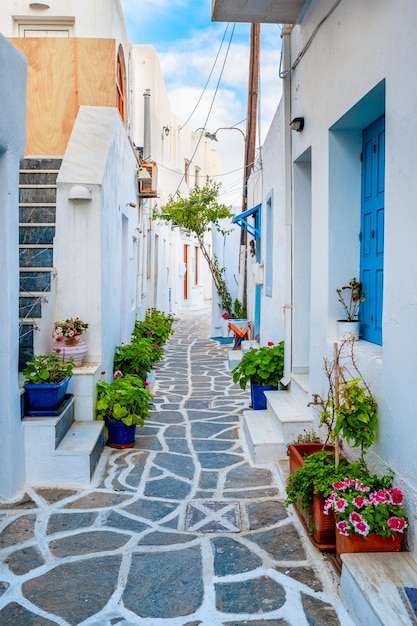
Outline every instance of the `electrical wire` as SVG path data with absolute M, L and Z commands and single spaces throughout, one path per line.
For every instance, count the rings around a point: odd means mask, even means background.
M 216 86 L 213 96 L 203 127 L 206 128 L 217 94 L 223 74 L 228 56 L 236 25 L 234 23 L 232 30 L 221 70 Z M 193 153 L 189 161 L 189 165 L 191 165 L 199 147 L 202 137 L 203 133 L 201 133 Z M 176 193 L 178 191 L 185 177 L 185 171 L 177 187 Z
M 302 59 L 305 54 L 313 41 L 319 30 L 323 24 L 331 15 L 340 3 L 343 0 L 336 0 L 336 1 L 323 18 L 322 18 L 313 31 L 310 37 L 303 48 L 297 56 L 294 62 L 288 70 L 282 70 L 282 48 L 281 51 L 281 55 L 279 73 L 279 77 L 282 79 L 286 77 L 291 71 L 293 71 Z
M 179 127 L 179 132 L 189 122 L 195 112 L 203 97 L 208 85 L 216 65 L 223 45 L 226 35 L 228 29 L 230 25 L 229 22 L 226 26 L 221 42 L 219 47 L 213 64 L 207 80 L 202 92 L 194 108 L 189 116 L 185 122 Z

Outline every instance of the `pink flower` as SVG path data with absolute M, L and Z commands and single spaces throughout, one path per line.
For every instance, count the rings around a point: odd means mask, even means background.
M 344 481 L 337 481 L 339 482 L 334 482 L 332 485 L 334 489 L 340 490 L 344 490 L 347 486 L 346 482 Z
M 392 503 L 398 505 L 402 504 L 404 500 L 404 496 L 400 489 L 396 489 L 398 488 L 394 488 L 392 489 L 391 490 L 391 497 Z
M 407 524 L 405 518 L 392 517 L 388 519 L 387 523 L 390 529 L 399 532 L 403 532 L 404 529 L 407 528 Z
M 366 522 L 362 520 L 354 524 L 355 531 L 361 535 L 366 537 L 369 533 L 370 528 L 369 526 Z
M 62 349 L 60 348 L 56 348 L 56 352 L 58 353 L 62 352 Z
M 359 509 L 368 504 L 369 504 L 369 500 L 366 498 L 362 496 L 355 496 L 357 497 L 353 498 L 353 503 L 355 507 Z
M 349 536 L 349 527 L 347 522 L 345 521 L 341 521 L 336 523 L 336 527 L 341 535 Z
M 384 489 L 383 491 L 382 489 L 376 492 L 375 492 L 370 495 L 370 499 L 372 502 L 372 504 L 376 505 L 379 503 L 389 503 L 390 501 L 390 496 L 389 491 Z
M 122 371 L 118 370 L 116 370 L 113 375 L 113 376 L 115 379 L 121 377 L 123 377 L 123 375 Z
M 343 498 L 341 498 L 334 503 L 334 507 L 336 511 L 343 512 L 347 506 L 348 505 L 347 501 Z
M 349 515 L 349 519 L 353 525 L 354 524 L 364 521 L 363 520 L 362 516 L 358 513 L 357 512 L 353 512 Z

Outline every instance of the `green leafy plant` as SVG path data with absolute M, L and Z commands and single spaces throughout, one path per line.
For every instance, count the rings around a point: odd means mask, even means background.
M 35 355 L 32 360 L 27 362 L 25 367 L 22 372 L 25 378 L 24 384 L 54 384 L 62 381 L 72 375 L 75 364 L 73 357 L 70 357 L 67 361 L 63 361 L 60 355 L 61 350 L 59 348 L 52 353 L 45 355 Z
M 325 514 L 330 510 L 334 511 L 336 519 L 336 527 L 339 533 L 346 536 L 354 534 L 366 537 L 369 533 L 374 533 L 382 537 L 391 537 L 399 533 L 403 533 L 407 526 L 407 520 L 402 507 L 404 496 L 401 490 L 392 487 L 392 473 L 380 481 L 379 487 L 375 488 L 375 484 L 370 484 L 365 480 L 363 484 L 359 479 L 345 478 L 332 484 L 333 490 L 326 500 L 324 508 Z
M 149 416 L 153 397 L 148 390 L 144 388 L 143 382 L 138 376 L 132 375 L 118 376 L 110 384 L 103 380 L 97 381 L 97 392 L 96 415 L 97 419 L 102 420 L 106 420 L 121 421 L 128 426 L 135 424 L 143 426 L 145 421 Z
M 173 323 L 173 316 L 170 314 L 166 314 L 154 308 L 149 308 L 143 321 L 136 320 L 132 335 L 132 343 L 139 339 L 147 339 L 150 345 L 152 344 L 153 356 L 152 360 L 155 362 L 161 360 L 163 353 L 162 346 L 166 343 L 169 338 L 174 332 L 172 327 Z
M 247 314 L 245 309 L 243 305 L 237 297 L 234 301 L 233 306 L 235 317 L 238 319 L 246 319 Z
M 134 374 L 144 379 L 151 370 L 153 362 L 156 361 L 156 350 L 151 340 L 144 338 L 138 338 L 130 344 L 125 344 L 116 347 L 114 358 L 114 370 L 122 371 L 123 375 Z
M 351 463 L 347 458 L 342 456 L 337 467 L 335 463 L 335 453 L 330 451 L 323 450 L 310 454 L 304 457 L 304 465 L 295 472 L 289 475 L 287 482 L 286 489 L 287 495 L 286 504 L 296 504 L 302 508 L 307 509 L 312 503 L 314 493 L 321 493 L 326 499 L 333 489 L 333 483 L 343 480 L 347 476 L 353 479 L 357 478 L 363 481 L 367 481 L 376 489 L 386 485 L 386 481 L 375 476 L 370 476 L 368 470 L 361 460 Z
M 224 236 L 229 232 L 221 227 L 220 220 L 232 218 L 234 215 L 226 205 L 219 203 L 218 199 L 220 184 L 209 182 L 203 187 L 197 186 L 191 189 L 187 198 L 182 197 L 178 190 L 175 195 L 171 196 L 166 204 L 161 207 L 154 207 L 154 217 L 175 224 L 196 236 L 199 246 L 211 272 L 214 284 L 221 301 L 222 310 L 228 314 L 232 313 L 232 301 L 224 276 L 224 268 L 221 268 L 216 257 L 211 257 L 210 249 L 205 240 L 205 233 L 209 232 L 214 228 Z
M 361 303 L 365 302 L 365 294 L 362 289 L 362 283 L 356 280 L 356 278 L 352 278 L 349 283 L 341 288 L 336 289 L 339 301 L 343 306 L 346 316 L 346 321 L 355 321 L 359 312 L 359 307 Z
M 283 341 L 276 345 L 271 342 L 266 346 L 257 349 L 253 349 L 244 353 L 241 360 L 238 364 L 232 371 L 233 382 L 244 389 L 249 381 L 255 385 L 269 386 L 270 385 L 278 385 L 280 379 L 282 378 L 284 369 L 284 343 Z
M 337 449 L 339 449 L 344 438 L 352 447 L 360 447 L 363 463 L 365 451 L 375 442 L 377 429 L 377 404 L 366 381 L 362 376 L 357 365 L 354 353 L 354 339 L 346 339 L 340 345 L 334 344 L 334 360 L 324 359 L 324 369 L 328 382 L 328 389 L 327 394 L 324 398 L 318 394 L 313 394 L 313 400 L 310 404 L 319 408 L 320 414 L 320 424 L 327 429 L 328 439 L 335 443 Z M 338 455 L 336 455 L 336 465 L 338 461 Z

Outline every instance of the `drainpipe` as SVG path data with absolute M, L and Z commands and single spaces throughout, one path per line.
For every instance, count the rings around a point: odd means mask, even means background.
M 142 314 L 151 304 L 154 292 L 153 285 L 153 277 L 151 273 L 151 269 L 148 265 L 148 248 L 151 244 L 149 224 L 151 215 L 151 201 L 148 197 L 143 200 L 143 214 L 142 218 L 143 240 L 143 259 L 142 264 L 143 278 L 142 301 Z M 151 114 L 150 105 L 151 91 L 148 87 L 143 94 L 144 100 L 144 130 L 143 153 L 143 160 L 147 161 L 151 160 Z
M 293 350 L 292 339 L 293 313 L 293 222 L 292 173 L 292 142 L 290 125 L 291 117 L 291 71 L 288 71 L 283 80 L 284 124 L 284 161 L 286 165 L 285 172 L 285 198 L 286 214 L 285 218 L 287 249 L 287 256 L 286 265 L 287 269 L 286 294 L 284 310 L 285 316 L 285 344 L 287 348 L 285 351 L 284 372 L 284 378 L 289 378 L 292 370 L 292 354 Z M 290 38 L 292 29 L 292 25 L 284 25 L 282 33 L 283 69 L 291 68 L 291 42 Z

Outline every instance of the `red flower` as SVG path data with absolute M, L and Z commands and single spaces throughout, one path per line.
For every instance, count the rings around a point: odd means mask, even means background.
M 56 339 L 54 339 L 58 342 L 61 342 L 63 339 L 63 337 L 56 337 Z
M 404 518 L 392 517 L 390 518 L 389 518 L 387 523 L 388 523 L 389 528 L 396 531 L 401 532 L 407 527 L 407 524 Z
M 269 347 L 274 346 L 274 342 L 269 341 L 267 344 Z

